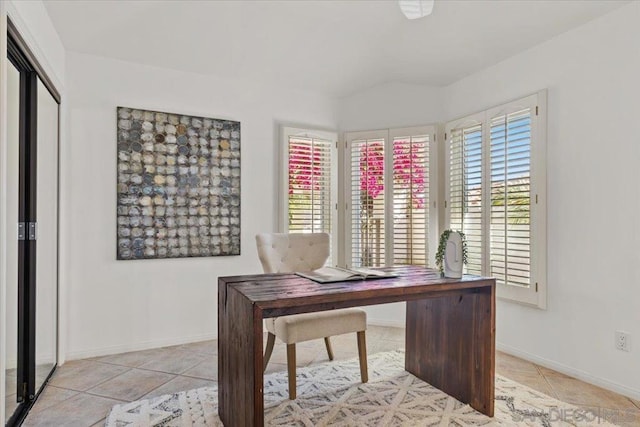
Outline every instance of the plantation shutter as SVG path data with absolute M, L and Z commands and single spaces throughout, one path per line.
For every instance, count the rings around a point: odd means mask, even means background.
M 393 156 L 392 162 L 393 200 L 393 265 L 428 265 L 429 255 L 429 209 L 430 203 L 429 182 L 429 158 L 430 134 L 409 135 L 405 136 L 396 136 L 392 138 Z
M 321 232 L 332 233 L 332 153 L 333 141 L 309 137 L 289 136 L 287 144 L 288 172 L 288 213 L 287 232 L 310 233 Z
M 449 228 L 465 233 L 467 242 L 468 258 L 468 263 L 465 268 L 467 273 L 481 275 L 483 270 L 483 217 L 482 194 L 482 124 L 473 124 L 467 126 L 452 128 L 449 132 L 449 172 L 448 181 L 449 185 L 448 206 L 448 212 Z
M 345 264 L 349 267 L 375 267 L 397 265 L 433 265 L 429 249 L 437 237 L 436 208 L 431 202 L 434 193 L 430 186 L 437 173 L 430 163 L 434 155 L 432 149 L 435 129 L 432 125 L 376 131 L 350 132 L 345 134 L 345 199 L 347 205 L 345 227 Z
M 490 118 L 491 174 L 490 184 L 491 194 L 491 220 L 490 231 L 491 235 L 490 274 L 495 277 L 499 283 L 526 287 L 530 286 L 531 248 L 531 139 L 532 112 L 530 108 Z
M 357 138 L 349 140 L 347 144 L 348 192 L 347 200 L 348 206 L 347 225 L 350 238 L 346 240 L 350 248 L 350 255 L 346 262 L 349 267 L 377 267 L 386 265 L 385 238 L 385 151 L 386 131 L 384 135 L 376 136 L 374 132 L 371 138 Z
M 339 240 L 336 236 L 337 228 L 337 195 L 338 180 L 337 133 L 311 129 L 295 128 L 282 126 L 280 130 L 281 137 L 280 152 L 279 207 L 278 230 L 285 233 L 294 232 L 300 233 L 323 232 L 329 233 L 331 237 L 330 256 L 326 262 L 330 265 L 337 265 L 338 244 Z
M 446 224 L 449 228 L 462 230 L 467 236 L 469 262 L 466 272 L 495 277 L 498 285 L 497 293 L 499 297 L 542 308 L 546 307 L 546 118 L 546 90 L 451 123 L 446 125 L 448 156 Z

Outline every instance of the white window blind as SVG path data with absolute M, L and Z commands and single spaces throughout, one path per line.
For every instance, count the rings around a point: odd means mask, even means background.
M 346 218 L 346 262 L 348 266 L 432 265 L 430 248 L 437 233 L 435 209 L 431 204 L 432 190 L 432 178 L 435 172 L 431 166 L 433 138 L 435 130 L 432 126 L 365 132 L 346 133 L 346 198 L 348 208 Z
M 491 150 L 491 177 L 490 181 L 491 201 L 491 237 L 490 274 L 501 283 L 520 286 L 530 286 L 530 261 L 531 231 L 530 224 L 531 202 L 531 188 L 530 184 L 531 172 L 531 109 L 527 108 L 520 111 L 491 118 L 490 138 Z
M 467 273 L 482 275 L 483 250 L 482 201 L 482 125 L 474 123 L 450 130 L 449 184 L 449 228 L 465 233 L 467 242 L 468 258 L 468 263 L 465 267 Z
M 467 267 L 468 273 L 490 276 L 497 278 L 499 297 L 537 306 L 542 308 L 546 307 L 546 174 L 545 170 L 546 144 L 545 121 L 546 91 L 446 124 L 447 148 L 446 222 L 448 227 L 462 231 L 467 235 L 469 263 Z
M 350 214 L 347 219 L 351 233 L 350 245 L 351 253 L 349 265 L 355 267 L 374 267 L 386 265 L 385 242 L 385 137 L 380 138 L 360 139 L 351 140 L 348 146 L 350 160 L 348 164 L 350 175 L 349 190 L 350 198 L 349 202 Z
M 407 135 L 393 138 L 393 250 L 393 265 L 427 265 L 429 256 L 428 250 L 429 226 L 429 151 L 430 135 Z
M 337 135 L 319 131 L 282 127 L 282 162 L 281 219 L 281 227 L 282 232 L 301 233 L 323 232 L 333 234 L 336 229 L 335 211 L 337 179 L 336 151 L 335 147 Z M 335 243 L 332 247 L 332 255 L 336 254 Z M 332 237 L 332 242 L 338 240 Z
M 331 232 L 331 154 L 333 141 L 292 136 L 288 140 L 288 212 L 288 231 L 293 232 Z

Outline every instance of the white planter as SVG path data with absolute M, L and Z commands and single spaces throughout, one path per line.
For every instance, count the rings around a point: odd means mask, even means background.
M 463 269 L 463 250 L 462 239 L 459 233 L 455 232 L 449 233 L 444 255 L 444 276 L 448 278 L 461 278 Z

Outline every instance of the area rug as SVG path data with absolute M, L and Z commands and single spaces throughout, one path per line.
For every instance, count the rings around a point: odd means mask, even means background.
M 288 399 L 287 372 L 274 373 L 265 376 L 265 424 L 269 426 L 427 426 L 587 426 L 592 425 L 613 426 L 596 414 L 589 413 L 500 376 L 496 376 L 495 418 L 487 417 L 405 371 L 403 351 L 377 353 L 369 357 L 369 383 L 361 384 L 358 359 L 325 363 L 298 369 L 297 378 L 298 398 L 293 401 Z M 152 427 L 223 426 L 217 414 L 217 387 L 207 387 L 114 406 L 106 421 L 106 427 Z

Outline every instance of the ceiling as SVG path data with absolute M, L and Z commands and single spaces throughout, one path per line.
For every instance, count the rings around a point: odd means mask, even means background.
M 405 19 L 395 1 L 85 1 L 45 1 L 48 12 L 65 46 L 68 50 L 168 68 L 253 81 L 334 96 L 345 96 L 388 81 L 441 86 L 446 85 L 617 8 L 628 1 L 564 0 L 437 0 L 431 16 L 411 21 Z

